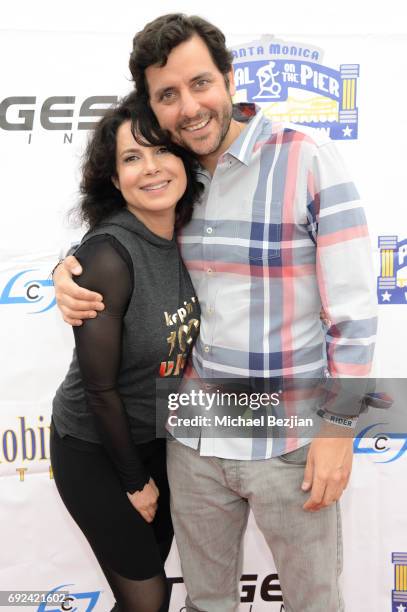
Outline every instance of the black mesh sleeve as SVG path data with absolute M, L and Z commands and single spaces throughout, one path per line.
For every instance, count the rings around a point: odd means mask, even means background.
M 81 286 L 98 292 L 103 295 L 105 310 L 97 315 L 96 319 L 88 319 L 79 327 L 74 327 L 74 332 L 77 354 L 85 391 L 87 403 L 95 418 L 95 423 L 102 442 L 116 468 L 125 491 L 132 493 L 137 490 L 142 490 L 149 477 L 138 455 L 136 446 L 132 441 L 128 418 L 117 388 L 117 382 L 121 359 L 122 339 L 122 321 L 133 290 L 133 274 L 131 258 L 128 253 L 117 240 L 110 236 L 96 236 L 80 246 L 75 254 L 83 268 L 83 273 L 74 280 Z

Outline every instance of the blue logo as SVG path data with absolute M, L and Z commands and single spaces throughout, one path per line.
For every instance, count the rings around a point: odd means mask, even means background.
M 261 106 L 266 116 L 276 122 L 291 122 L 325 130 L 333 140 L 355 140 L 358 135 L 358 109 L 356 103 L 357 87 L 359 75 L 359 64 L 341 64 L 338 70 L 321 64 L 322 54 L 321 49 L 308 45 L 278 40 L 268 35 L 259 40 L 232 47 L 236 92 L 235 102 L 255 102 Z
M 45 598 L 49 603 L 44 602 L 38 607 L 37 612 L 77 612 L 78 610 L 75 604 L 75 601 L 84 600 L 88 602 L 86 609 L 82 612 L 90 612 L 94 609 L 102 591 L 95 591 L 76 593 L 71 593 L 64 595 L 58 591 L 65 591 L 66 587 L 73 586 L 70 584 L 64 584 L 56 587 L 48 592 Z
M 28 313 L 35 314 L 45 312 L 53 307 L 56 303 L 54 292 L 49 289 L 53 287 L 53 282 L 49 279 L 37 278 L 33 273 L 38 271 L 35 269 L 28 269 L 15 274 L 12 278 L 8 280 L 0 294 L 0 304 L 24 304 L 29 305 L 41 303 L 41 309 Z
M 392 612 L 407 612 L 407 552 L 396 552 L 392 554 L 392 562 L 394 565 L 394 588 L 392 591 Z
M 365 428 L 355 437 L 354 444 L 354 450 L 355 454 L 374 455 L 376 458 L 374 462 L 379 463 L 389 463 L 395 461 L 404 455 L 407 450 L 407 433 L 390 433 L 375 429 L 386 425 L 386 423 L 376 423 Z
M 378 304 L 407 304 L 407 239 L 398 242 L 398 236 L 378 236 L 378 246 L 380 250 L 380 273 L 377 283 Z

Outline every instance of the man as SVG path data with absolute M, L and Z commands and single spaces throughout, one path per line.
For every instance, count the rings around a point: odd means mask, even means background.
M 298 376 L 321 377 L 327 369 L 332 377 L 368 375 L 376 326 L 374 289 L 370 274 L 370 249 L 362 210 L 355 190 L 332 143 L 325 137 L 292 126 L 274 125 L 249 104 L 237 108 L 241 116 L 232 117 L 232 97 L 235 92 L 231 55 L 226 49 L 224 36 L 216 27 L 197 17 L 166 15 L 155 20 L 135 36 L 130 67 L 138 92 L 145 97 L 160 125 L 170 131 L 172 138 L 199 157 L 206 194 L 195 206 L 193 217 L 179 239 L 183 256 L 193 280 L 202 308 L 201 336 L 193 352 L 193 367 L 200 378 Z M 341 534 L 338 501 L 351 475 L 352 437 L 346 436 L 315 438 L 309 447 L 299 440 L 239 439 L 184 439 L 168 443 L 168 467 L 172 496 L 174 525 L 188 594 L 187 611 L 232 612 L 239 604 L 238 584 L 242 561 L 242 539 L 250 508 L 274 556 L 287 612 L 337 612 L 344 609 L 337 580 L 341 571 Z M 65 320 L 74 325 L 102 310 L 101 297 L 75 285 L 69 274 L 82 272 L 76 261 L 69 257 L 55 272 L 56 295 Z M 331 323 L 325 338 L 319 319 L 321 302 Z

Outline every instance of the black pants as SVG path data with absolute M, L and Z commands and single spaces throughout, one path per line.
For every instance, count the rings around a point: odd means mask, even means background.
M 151 584 L 155 595 L 163 588 L 164 562 L 170 550 L 173 534 L 169 505 L 169 491 L 166 470 L 165 439 L 160 439 L 138 446 L 140 456 L 159 489 L 158 509 L 153 523 L 147 523 L 133 507 L 123 490 L 113 465 L 104 449 L 101 445 L 83 441 L 70 436 L 60 437 L 53 424 L 51 431 L 51 460 L 55 482 L 65 506 L 86 537 L 118 601 L 120 610 L 160 610 L 160 605 L 143 606 L 149 598 L 146 588 Z

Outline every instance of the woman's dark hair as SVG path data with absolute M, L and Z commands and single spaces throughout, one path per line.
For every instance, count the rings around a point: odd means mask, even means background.
M 224 34 L 214 25 L 198 16 L 189 16 L 179 13 L 175 13 L 162 16 L 147 24 L 144 29 L 136 34 L 133 40 L 133 49 L 130 56 L 129 67 L 137 90 L 144 99 L 148 100 L 148 87 L 145 77 L 145 69 L 149 66 L 156 64 L 161 67 L 165 65 L 169 55 L 173 48 L 197 35 L 204 41 L 216 66 L 227 81 L 227 74 L 232 68 L 233 55 L 226 47 Z
M 112 178 L 116 176 L 116 138 L 119 127 L 126 121 L 130 120 L 132 133 L 138 143 L 144 146 L 166 146 L 171 153 L 181 158 L 185 168 L 187 180 L 186 190 L 176 206 L 175 230 L 178 230 L 190 220 L 193 208 L 193 204 L 198 198 L 203 188 L 197 177 L 198 162 L 191 154 L 181 147 L 171 142 L 169 132 L 160 129 L 151 110 L 140 98 L 135 91 L 119 101 L 114 108 L 108 110 L 96 127 L 85 151 L 82 167 L 82 179 L 80 185 L 81 198 L 79 208 L 79 216 L 81 221 L 87 224 L 91 228 L 113 213 L 127 205 L 120 191 L 113 185 Z

